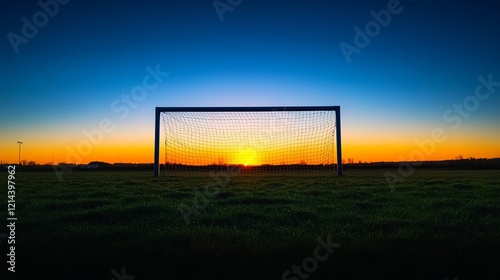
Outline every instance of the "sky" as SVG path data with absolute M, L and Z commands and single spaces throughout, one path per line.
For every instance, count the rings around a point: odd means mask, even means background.
M 341 106 L 343 158 L 359 161 L 441 160 L 454 158 L 460 154 L 466 157 L 500 157 L 500 68 L 498 4 L 494 1 L 394 0 L 387 1 L 263 0 L 112 1 L 43 0 L 39 1 L 2 1 L 0 11 L 1 32 L 0 49 L 0 162 L 18 162 L 19 148 L 17 141 L 22 141 L 21 160 L 34 161 L 41 164 L 65 162 L 86 163 L 92 161 L 148 163 L 153 161 L 154 107 L 197 106 Z

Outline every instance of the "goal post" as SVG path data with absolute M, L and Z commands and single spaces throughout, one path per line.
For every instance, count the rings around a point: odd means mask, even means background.
M 165 142 L 165 164 L 171 166 L 196 166 L 233 165 L 258 167 L 269 166 L 336 166 L 336 175 L 342 175 L 342 152 L 340 106 L 283 106 L 279 107 L 155 107 L 154 177 L 160 174 L 160 146 L 162 115 L 163 119 Z M 246 145 L 249 141 L 253 143 L 250 148 L 241 148 Z

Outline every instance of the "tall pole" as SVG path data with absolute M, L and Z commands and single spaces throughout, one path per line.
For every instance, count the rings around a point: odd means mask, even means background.
M 336 132 L 337 152 L 337 175 L 339 176 L 343 175 L 342 153 L 341 133 L 341 124 L 340 109 L 340 105 L 335 112 L 336 118 Z
M 160 124 L 161 110 L 157 107 L 155 110 L 155 134 L 154 155 L 154 176 L 158 176 L 160 171 L 159 164 L 160 141 Z
M 17 141 L 17 142 L 19 145 L 19 153 L 18 164 L 21 165 L 20 156 L 21 158 L 21 145 L 24 143 L 21 141 Z

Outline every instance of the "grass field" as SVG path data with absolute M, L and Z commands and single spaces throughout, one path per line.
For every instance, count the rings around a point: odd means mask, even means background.
M 150 172 L 75 172 L 65 174 L 61 183 L 52 172 L 20 172 L 16 174 L 17 238 L 16 266 L 19 279 L 120 279 L 110 271 L 115 270 L 120 276 L 123 269 L 138 279 L 379 279 L 500 279 L 500 174 L 499 170 L 481 171 L 452 171 L 418 170 L 393 190 L 388 186 L 381 170 L 346 170 L 344 177 L 314 176 L 219 176 L 218 186 L 208 175 L 152 177 Z M 311 261 L 320 242 L 318 238 L 340 244 L 323 260 Z M 302 275 L 293 272 L 293 265 L 302 266 Z M 6 199 L 2 199 L 0 208 L 7 209 Z M 2 252 L 7 252 L 6 242 L 2 242 Z M 282 277 L 287 269 L 292 272 Z

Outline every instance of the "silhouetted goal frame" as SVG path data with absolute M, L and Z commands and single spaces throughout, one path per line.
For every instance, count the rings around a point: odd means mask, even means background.
M 160 143 L 161 121 L 161 116 L 163 112 L 264 112 L 287 111 L 335 111 L 335 136 L 336 148 L 337 170 L 337 175 L 343 175 L 342 166 L 341 118 L 340 106 L 292 106 L 288 107 L 284 106 L 279 106 L 277 107 L 155 107 L 155 129 L 154 152 L 154 176 L 158 176 L 160 172 Z

